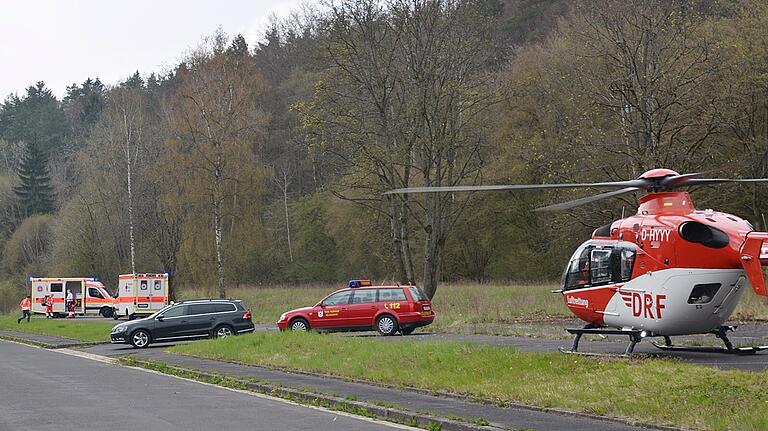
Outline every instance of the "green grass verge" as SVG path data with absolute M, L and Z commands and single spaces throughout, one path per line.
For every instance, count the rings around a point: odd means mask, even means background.
M 114 324 L 110 322 L 92 320 L 90 319 L 75 319 L 71 320 L 63 319 L 47 319 L 34 316 L 28 324 L 25 320 L 17 324 L 18 315 L 0 315 L 0 329 L 10 330 L 45 335 L 65 337 L 85 342 L 94 342 L 109 341 L 110 337 L 110 331 Z
M 536 285 L 472 284 L 446 284 L 440 286 L 434 299 L 433 304 L 438 314 L 438 318 L 430 328 L 437 330 L 466 325 L 493 324 L 506 324 L 521 320 L 532 320 L 555 317 L 571 317 L 570 311 L 564 306 L 561 295 L 552 294 L 550 290 L 558 288 L 553 284 Z M 228 288 L 227 293 L 229 297 L 240 299 L 252 310 L 254 323 L 275 323 L 283 312 L 296 308 L 313 305 L 330 293 L 345 286 L 339 285 L 253 287 Z M 211 293 L 200 289 L 183 289 L 178 294 L 179 299 L 190 299 L 210 297 Z
M 609 360 L 550 353 L 522 353 L 510 348 L 448 342 L 437 343 L 402 340 L 395 345 L 381 340 L 344 337 L 332 334 L 298 333 L 259 333 L 219 340 L 209 340 L 172 347 L 171 352 L 200 357 L 328 374 L 380 383 L 465 394 L 498 403 L 519 402 L 542 407 L 557 408 L 647 422 L 711 430 L 768 430 L 768 398 L 764 385 L 766 373 L 726 371 L 669 360 Z
M 561 295 L 550 293 L 559 286 L 554 283 L 546 284 L 451 284 L 441 284 L 433 301 L 438 319 L 427 329 L 432 331 L 459 330 L 466 326 L 477 325 L 501 326 L 523 321 L 533 321 L 556 318 L 574 318 L 564 303 Z M 282 313 L 291 309 L 313 305 L 328 294 L 345 286 L 337 285 L 282 285 L 267 287 L 249 287 L 229 288 L 227 292 L 229 297 L 243 300 L 252 311 L 254 323 L 275 323 Z M 768 298 L 758 297 L 752 290 L 747 289 L 731 320 L 768 320 Z M 202 289 L 181 289 L 178 293 L 179 299 L 191 299 L 211 297 L 212 293 Z

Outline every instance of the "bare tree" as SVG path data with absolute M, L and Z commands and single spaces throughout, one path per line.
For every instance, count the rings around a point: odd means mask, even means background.
M 290 221 L 288 202 L 288 189 L 291 183 L 291 179 L 289 175 L 288 166 L 283 165 L 277 178 L 282 194 L 283 200 L 286 231 L 286 238 L 290 262 L 293 263 L 293 253 L 291 240 Z
M 492 94 L 488 72 L 497 55 L 492 37 L 496 19 L 488 14 L 487 2 L 450 0 L 393 0 L 384 2 L 372 1 L 345 1 L 333 6 L 325 29 L 327 69 L 312 102 L 303 107 L 305 122 L 327 150 L 336 155 L 343 176 L 336 192 L 340 196 L 375 210 L 386 216 L 390 224 L 392 249 L 399 280 L 413 282 L 415 277 L 412 243 L 414 226 L 418 226 L 424 238 L 423 286 L 430 298 L 436 291 L 445 243 L 453 223 L 464 207 L 465 199 L 459 200 L 449 194 L 436 194 L 413 200 L 403 196 L 382 196 L 383 191 L 412 185 L 437 186 L 479 181 L 479 168 L 483 165 L 482 153 L 487 141 L 482 119 L 492 105 L 500 100 L 500 94 Z
M 252 60 L 247 52 L 225 52 L 226 36 L 219 32 L 208 47 L 204 47 L 189 58 L 184 69 L 180 69 L 178 75 L 179 82 L 174 95 L 171 115 L 172 135 L 172 155 L 188 172 L 184 188 L 188 195 L 196 196 L 203 199 L 199 204 L 208 209 L 212 220 L 215 258 L 219 297 L 226 298 L 225 279 L 224 232 L 225 218 L 234 216 L 227 208 L 227 202 L 233 202 L 240 189 L 237 184 L 253 169 L 255 143 L 266 119 L 258 105 L 258 97 L 264 90 L 266 85 L 263 79 L 255 70 Z
M 679 169 L 698 166 L 709 155 L 704 145 L 717 130 L 716 92 L 706 91 L 717 71 L 717 63 L 713 61 L 708 39 L 701 29 L 704 19 L 696 12 L 694 2 L 602 0 L 598 2 L 583 2 L 575 9 L 581 15 L 572 21 L 571 28 L 580 47 L 576 53 L 581 70 L 579 81 L 597 104 L 608 112 L 615 128 L 621 131 L 624 146 L 608 140 L 598 151 L 615 154 L 629 161 L 633 176 L 658 166 L 673 166 Z

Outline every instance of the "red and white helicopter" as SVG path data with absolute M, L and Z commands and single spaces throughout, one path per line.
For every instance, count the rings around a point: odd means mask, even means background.
M 666 350 L 694 350 L 744 354 L 765 350 L 768 346 L 735 348 L 725 334 L 736 327 L 723 325 L 734 311 L 748 280 L 757 295 L 768 296 L 762 267 L 768 264 L 768 232 L 756 232 L 749 222 L 731 214 L 695 208 L 687 192 L 671 191 L 681 187 L 712 184 L 768 182 L 768 179 L 720 179 L 698 178 L 700 174 L 681 174 L 667 169 L 652 169 L 634 180 L 612 182 L 563 184 L 421 187 L 391 190 L 389 194 L 570 188 L 614 188 L 618 190 L 544 207 L 537 210 L 562 210 L 624 194 L 643 191 L 649 192 L 640 198 L 637 214 L 613 222 L 595 230 L 591 239 L 585 242 L 574 252 L 563 275 L 561 293 L 567 307 L 578 317 L 588 323 L 582 328 L 567 330 L 576 336 L 570 352 L 576 352 L 583 334 L 628 335 L 630 342 L 624 354 L 631 355 L 636 344 L 646 337 L 663 337 L 664 344 L 653 343 L 656 347 Z M 672 345 L 671 336 L 712 333 L 724 342 L 725 348 L 697 348 Z

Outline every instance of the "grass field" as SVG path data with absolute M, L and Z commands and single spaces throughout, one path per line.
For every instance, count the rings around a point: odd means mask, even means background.
M 571 315 L 563 304 L 560 295 L 553 294 L 549 291 L 558 287 L 554 284 L 538 285 L 504 284 L 447 284 L 439 287 L 433 303 L 439 317 L 431 327 L 435 329 L 472 324 L 502 324 L 525 320 L 537 320 L 555 317 L 567 317 Z M 340 284 L 334 285 L 256 287 L 231 288 L 227 290 L 229 297 L 243 300 L 252 310 L 254 321 L 258 323 L 275 323 L 283 312 L 295 308 L 314 305 L 326 295 L 344 286 Z M 187 289 L 180 292 L 179 299 L 201 298 L 210 296 L 203 290 Z
M 445 284 L 440 286 L 433 302 L 438 318 L 426 330 L 430 331 L 477 332 L 477 328 L 466 328 L 470 326 L 480 326 L 501 327 L 521 322 L 536 326 L 539 320 L 573 318 L 563 303 L 561 295 L 550 292 L 558 287 L 554 284 L 525 285 L 517 284 Z M 284 311 L 302 306 L 313 305 L 329 293 L 341 287 L 341 285 L 329 285 L 297 286 L 286 285 L 270 287 L 244 287 L 227 289 L 229 296 L 243 300 L 252 310 L 254 323 L 274 324 Z M 72 321 L 59 319 L 51 321 L 37 319 L 30 325 L 17 325 L 13 315 L 0 316 L 0 328 L 45 334 L 66 336 L 86 341 L 105 340 L 113 323 L 95 320 L 76 319 Z M 768 320 L 768 299 L 757 297 L 749 288 L 745 293 L 731 320 Z M 207 298 L 212 295 L 202 290 L 184 289 L 178 295 L 179 299 Z
M 535 321 L 556 318 L 569 318 L 573 316 L 564 304 L 561 295 L 550 292 L 559 287 L 555 283 L 531 285 L 517 284 L 443 284 L 439 288 L 433 302 L 438 317 L 429 329 L 434 330 L 461 329 L 463 325 L 501 325 L 524 321 Z M 258 323 L 275 323 L 282 312 L 295 308 L 313 305 L 329 293 L 344 286 L 340 284 L 336 285 L 253 287 L 228 288 L 228 297 L 241 299 L 252 309 L 254 321 Z M 768 320 L 768 298 L 758 298 L 751 289 L 747 289 L 731 320 Z M 211 295 L 201 290 L 187 289 L 179 294 L 180 299 L 187 299 L 207 297 Z
M 172 347 L 172 352 L 214 359 L 322 373 L 389 384 L 465 394 L 499 403 L 515 402 L 544 407 L 553 407 L 655 423 L 711 430 L 768 430 L 768 398 L 764 386 L 766 374 L 737 371 L 725 371 L 668 360 L 612 360 L 578 357 L 556 353 L 522 353 L 510 348 L 450 342 L 435 343 L 400 340 L 396 347 L 380 340 L 344 337 L 332 334 L 300 333 L 259 333 L 219 340 L 209 340 Z
M 0 315 L 0 329 L 12 330 L 45 335 L 60 336 L 87 342 L 104 341 L 108 341 L 110 336 L 110 331 L 114 323 L 89 319 L 76 319 L 72 320 L 62 319 L 47 319 L 34 316 L 28 324 L 25 320 L 18 324 L 16 319 L 20 316 L 14 315 Z

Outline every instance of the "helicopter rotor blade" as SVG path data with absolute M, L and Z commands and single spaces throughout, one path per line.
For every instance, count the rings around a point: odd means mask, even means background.
M 534 210 L 535 212 L 552 211 L 557 211 L 564 210 L 590 203 L 633 192 L 641 189 L 637 187 L 628 187 L 622 189 L 586 197 L 569 201 L 538 208 Z
M 768 178 L 739 179 L 710 178 L 691 178 L 693 179 L 688 179 L 681 183 L 680 186 L 687 186 L 706 185 L 728 183 L 755 183 L 768 182 Z
M 608 182 L 585 183 L 535 184 L 503 185 L 456 186 L 426 187 L 415 187 L 396 189 L 385 192 L 384 195 L 401 194 L 428 193 L 455 192 L 496 191 L 513 190 L 555 189 L 582 188 L 626 188 L 630 187 L 637 188 L 646 188 L 652 183 L 644 179 L 637 179 L 635 180 Z
M 682 185 L 686 185 L 690 180 L 703 174 L 701 173 L 692 173 L 688 174 L 685 174 L 663 178 L 658 186 L 662 189 L 669 189 L 677 187 Z

